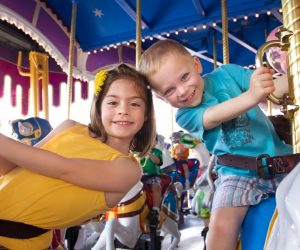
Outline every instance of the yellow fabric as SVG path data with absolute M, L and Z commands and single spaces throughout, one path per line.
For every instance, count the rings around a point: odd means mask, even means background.
M 19 167 L 0 178 L 0 218 L 8 220 L 17 221 L 48 229 L 63 228 L 80 224 L 106 210 L 107 208 L 103 192 L 83 188 L 57 179 L 51 178 L 37 174 Z M 45 144 L 42 148 L 49 151 L 55 152 L 66 157 L 75 157 L 104 160 L 112 160 L 124 155 L 96 139 L 90 137 L 86 126 L 77 123 L 76 125 L 64 131 L 53 138 Z M 17 240 L 0 237 L 0 244 L 10 249 L 42 249 L 40 245 L 49 246 L 49 232 L 41 236 L 28 240 Z

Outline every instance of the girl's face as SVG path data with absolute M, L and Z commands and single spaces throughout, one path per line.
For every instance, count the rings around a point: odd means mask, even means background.
M 102 122 L 108 137 L 107 143 L 112 146 L 118 146 L 114 143 L 122 143 L 128 147 L 135 134 L 142 128 L 145 120 L 145 115 L 146 105 L 144 97 L 142 97 L 135 84 L 131 79 L 122 78 L 117 80 L 112 83 L 101 105 Z

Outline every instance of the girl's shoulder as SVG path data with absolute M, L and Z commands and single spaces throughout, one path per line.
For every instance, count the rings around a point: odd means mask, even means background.
M 43 140 L 36 144 L 37 147 L 41 147 L 43 145 L 48 141 L 55 136 L 59 134 L 65 130 L 76 125 L 77 125 L 81 124 L 73 120 L 72 120 L 69 119 L 64 121 L 50 132 Z

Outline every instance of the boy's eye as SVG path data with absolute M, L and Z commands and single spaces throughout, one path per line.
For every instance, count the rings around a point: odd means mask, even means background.
M 171 89 L 167 89 L 164 93 L 164 96 L 168 97 L 168 96 L 172 95 L 175 89 L 173 88 L 169 88 Z
M 186 73 L 182 75 L 181 80 L 184 81 L 188 79 L 189 75 L 189 73 Z

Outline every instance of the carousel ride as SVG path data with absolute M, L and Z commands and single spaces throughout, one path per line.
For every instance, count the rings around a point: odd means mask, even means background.
M 287 75 L 290 90 L 284 98 L 279 100 L 270 95 L 267 112 L 271 115 L 273 111 L 271 101 L 280 107 L 281 113 L 291 122 L 292 142 L 295 154 L 300 153 L 299 138 L 300 134 L 299 121 L 299 94 L 300 64 L 299 60 L 300 4 L 298 0 L 249 1 L 251 0 L 237 1 L 233 0 L 211 1 L 204 0 L 200 1 L 140 1 L 121 0 L 109 1 L 85 1 L 32 0 L 25 2 L 0 0 L 0 18 L 3 25 L 1 30 L 3 55 L 0 59 L 2 80 L 8 74 L 12 76 L 10 88 L 4 84 L 4 80 L 0 81 L 0 107 L 3 108 L 5 95 L 10 95 L 9 104 L 15 109 L 19 97 L 23 103 L 19 105 L 18 116 L 8 118 L 12 120 L 20 117 L 41 116 L 50 121 L 59 112 L 48 109 L 49 102 L 59 107 L 60 102 L 65 102 L 62 119 L 73 117 L 76 109 L 76 98 L 88 100 L 90 86 L 96 71 L 111 63 L 126 62 L 132 64 L 138 63 L 141 51 L 160 39 L 174 39 L 181 42 L 192 54 L 201 60 L 206 73 L 221 64 L 233 63 L 248 67 L 262 66 L 266 53 L 267 65 L 275 68 L 278 73 Z M 264 230 L 268 231 L 267 238 L 261 233 L 260 247 L 270 250 L 277 249 L 300 249 L 299 199 L 297 195 L 299 172 L 297 167 L 288 176 L 279 187 L 274 203 L 262 205 L 271 207 L 270 212 L 272 216 L 276 201 L 276 208 L 268 230 L 268 221 Z M 249 246 L 253 240 L 245 228 L 241 249 L 255 249 Z M 2 126 L 8 121 L 2 112 L 0 119 Z M 79 86 L 81 98 L 76 97 L 76 82 Z M 8 34 L 16 36 L 14 40 L 8 44 Z M 20 45 L 20 32 L 27 42 Z M 51 87 L 52 98 L 48 97 L 48 82 Z M 21 99 L 18 95 L 18 86 L 22 88 Z M 252 217 L 260 213 L 253 208 Z M 173 121 L 168 129 L 174 131 Z M 65 89 L 61 88 L 62 81 L 65 85 Z M 48 57 L 50 62 L 48 69 Z

